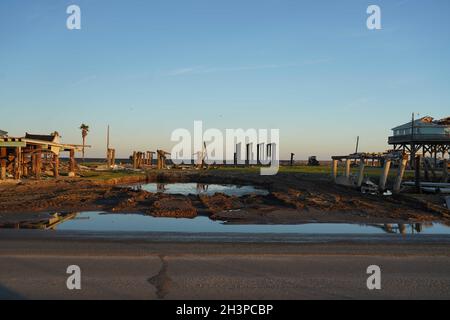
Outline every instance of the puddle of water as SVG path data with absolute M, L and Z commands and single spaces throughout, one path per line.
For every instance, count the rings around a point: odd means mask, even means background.
M 413 225 L 383 224 L 362 225 L 354 224 L 324 223 L 313 223 L 297 225 L 247 225 L 229 224 L 218 221 L 214 221 L 206 217 L 202 216 L 192 219 L 159 218 L 137 214 L 113 214 L 97 212 L 85 212 L 77 214 L 76 218 L 63 222 L 57 226 L 57 230 L 86 231 L 105 231 L 120 232 L 124 231 L 133 232 L 172 232 L 195 233 L 226 233 L 283 234 L 382 234 L 387 233 L 400 234 L 450 234 L 450 227 L 439 224 L 411 224 Z
M 241 196 L 250 194 L 267 195 L 268 191 L 251 186 L 224 185 L 216 184 L 190 183 L 151 183 L 135 186 L 132 187 L 154 193 L 180 194 L 185 195 L 193 194 L 196 195 L 200 194 L 209 195 L 213 195 L 216 193 L 222 193 L 231 196 Z

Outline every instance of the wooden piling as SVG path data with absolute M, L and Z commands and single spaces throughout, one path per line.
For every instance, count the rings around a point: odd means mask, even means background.
M 75 176 L 76 165 L 75 158 L 75 150 L 73 149 L 70 150 L 69 168 L 69 176 Z
M 443 162 L 443 169 L 442 178 L 442 182 L 447 183 L 449 177 L 448 168 L 448 159 L 444 159 Z
M 346 159 L 345 166 L 345 176 L 348 180 L 350 178 L 351 166 L 351 159 Z
M 334 181 L 336 181 L 338 172 L 338 160 L 334 160 L 333 158 L 332 165 L 332 176 Z
M 5 180 L 6 178 L 7 156 L 7 149 L 5 148 L 0 148 L 0 180 Z
M 405 170 L 408 163 L 408 159 L 407 157 L 403 157 L 400 161 L 397 173 L 396 179 L 394 184 L 393 191 L 395 193 L 400 193 L 401 187 L 402 182 Z
M 386 184 L 388 177 L 391 165 L 392 160 L 390 159 L 385 159 L 384 164 L 383 170 L 382 174 L 380 178 L 379 187 L 380 190 L 383 191 L 386 189 Z
M 38 146 L 35 158 L 35 175 L 36 179 L 40 179 L 41 178 L 42 162 L 42 153 L 41 148 L 42 147 Z
M 362 157 L 360 160 L 359 166 L 359 170 L 357 183 L 357 187 L 361 187 L 363 182 L 364 176 L 365 165 L 365 161 Z
M 134 150 L 132 158 L 133 164 L 133 168 L 136 169 L 137 169 L 137 152 L 135 151 Z
M 59 155 L 57 154 L 53 154 L 53 174 L 54 178 L 58 178 L 59 176 Z
M 415 183 L 416 191 L 419 193 L 421 193 L 421 185 L 420 187 L 421 179 L 421 170 L 420 166 L 421 162 L 421 158 L 419 154 L 418 156 L 416 156 L 414 160 L 415 162 L 415 167 L 414 165 L 415 173 Z
M 21 177 L 21 148 L 19 147 L 14 149 L 15 154 L 14 155 L 14 163 L 13 167 L 14 179 L 19 180 Z
M 428 163 L 424 157 L 422 160 L 422 161 L 424 172 L 424 177 L 425 181 L 430 181 L 430 179 Z

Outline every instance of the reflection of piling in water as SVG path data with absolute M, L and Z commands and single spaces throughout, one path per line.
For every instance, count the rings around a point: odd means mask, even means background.
M 399 233 L 404 234 L 406 234 L 406 225 L 402 224 L 398 224 Z
M 198 183 L 197 184 L 196 189 L 198 194 L 199 193 L 204 193 L 208 191 L 209 186 L 208 184 Z
M 414 224 L 414 228 L 417 233 L 421 233 L 423 230 L 423 225 L 419 223 L 415 223 L 417 224 Z
M 413 224 L 397 224 L 396 226 L 393 224 L 373 225 L 370 226 L 376 227 L 381 229 L 387 233 L 390 233 L 395 234 L 393 233 L 407 234 L 408 227 L 412 228 L 411 229 L 411 233 L 422 233 L 424 229 L 424 224 L 420 223 L 417 223 Z M 431 227 L 434 225 L 432 224 L 428 225 L 425 226 Z
M 166 185 L 168 184 L 162 183 L 158 183 L 156 184 L 157 192 L 163 193 L 167 190 Z
M 385 224 L 383 228 L 383 230 L 387 232 L 388 233 L 395 233 L 391 224 Z
M 58 225 L 74 218 L 79 214 L 77 213 L 62 214 L 56 213 L 52 215 L 47 219 L 43 220 L 28 221 L 22 222 L 7 223 L 0 225 L 1 228 L 26 229 L 30 229 L 51 230 L 55 230 Z

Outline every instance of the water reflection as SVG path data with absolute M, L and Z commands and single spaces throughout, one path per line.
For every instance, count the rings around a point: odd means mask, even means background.
M 62 214 L 56 213 L 45 219 L 40 218 L 34 220 L 17 221 L 9 223 L 0 223 L 0 228 L 29 229 L 87 231 L 118 231 L 139 232 L 143 231 L 156 232 L 218 233 L 222 232 L 237 233 L 281 233 L 316 234 L 383 234 L 381 233 L 408 235 L 421 234 L 450 234 L 450 227 L 439 224 L 428 223 L 398 224 L 369 224 L 365 225 L 336 223 L 315 223 L 284 225 L 242 224 L 214 221 L 202 215 L 194 219 L 159 218 L 140 214 L 124 214 L 97 212 L 76 213 Z
M 377 227 L 381 229 L 387 233 L 394 234 L 419 234 L 424 232 L 424 228 L 431 228 L 433 227 L 433 223 L 414 223 L 412 224 L 384 224 L 380 225 L 374 224 L 371 226 Z
M 180 194 L 185 195 L 197 195 L 201 194 L 206 195 L 212 195 L 216 193 L 222 193 L 231 196 L 242 196 L 252 194 L 263 195 L 267 195 L 269 191 L 252 186 L 226 185 L 219 184 L 197 183 L 164 183 L 158 182 L 156 183 L 152 183 L 128 186 L 136 190 L 142 190 L 155 193 Z

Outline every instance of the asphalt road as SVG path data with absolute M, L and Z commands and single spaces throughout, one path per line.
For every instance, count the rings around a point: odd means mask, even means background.
M 85 235 L 55 232 L 31 232 L 0 230 L 0 299 L 7 299 L 342 299 L 450 299 L 450 240 L 446 237 L 427 237 L 411 239 L 393 238 L 386 240 L 371 237 L 325 238 L 305 237 L 289 244 L 256 237 L 240 238 L 235 241 L 220 241 L 213 237 L 179 237 L 180 241 L 173 241 L 174 235 L 147 234 L 138 236 L 110 234 L 106 235 Z M 381 269 L 381 290 L 368 290 L 366 284 L 367 277 L 366 270 L 369 265 L 378 265 Z M 68 276 L 66 272 L 68 265 L 78 265 L 81 270 L 81 290 L 68 290 L 66 284 Z

